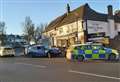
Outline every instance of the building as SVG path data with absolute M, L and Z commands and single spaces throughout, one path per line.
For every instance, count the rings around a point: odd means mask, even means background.
M 79 7 L 78 8 L 71 11 L 70 8 L 69 4 L 67 4 L 67 12 L 63 14 L 64 15 L 58 17 L 49 24 L 44 33 L 45 36 L 51 37 L 53 44 L 51 45 L 60 46 L 68 46 L 72 44 L 81 43 L 83 43 L 91 41 L 97 41 L 104 40 L 105 36 L 106 37 L 110 39 L 114 39 L 115 36 L 119 34 L 117 33 L 120 32 L 120 16 L 119 14 L 113 15 L 113 10 L 111 5 L 110 4 L 107 8 L 108 10 L 108 14 L 106 14 L 100 13 L 90 8 L 91 7 L 87 4 L 85 4 Z
M 6 35 L 7 41 L 8 42 L 12 43 L 17 42 L 26 42 L 26 41 L 23 36 L 10 34 L 11 35 Z

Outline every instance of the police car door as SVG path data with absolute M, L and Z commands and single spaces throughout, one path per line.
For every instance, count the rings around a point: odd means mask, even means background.
M 106 58 L 105 53 L 106 55 L 104 48 L 101 46 L 96 45 L 96 47 L 94 44 L 92 51 L 93 49 L 93 59 L 105 59 Z
M 85 58 L 90 59 L 92 59 L 92 49 L 91 45 L 85 45 L 84 49 L 85 53 Z

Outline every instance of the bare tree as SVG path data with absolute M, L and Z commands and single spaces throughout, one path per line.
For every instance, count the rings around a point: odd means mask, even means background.
M 118 14 L 120 14 L 120 10 L 116 10 L 115 12 L 116 16 Z
M 41 23 L 40 25 L 36 27 L 35 32 L 35 42 L 36 44 L 39 43 L 39 40 L 42 39 L 42 34 L 45 29 L 47 26 L 47 24 L 45 24 Z
M 35 27 L 33 23 L 32 22 L 32 21 L 28 15 L 25 19 L 25 22 L 23 23 L 24 27 L 23 31 L 24 33 L 25 38 L 30 44 L 30 40 L 31 41 L 34 39 Z
M 0 37 L 1 45 L 4 45 L 6 40 L 6 29 L 5 22 L 1 22 L 0 20 Z
M 0 20 L 0 34 L 5 34 L 6 30 L 5 22 L 1 22 Z

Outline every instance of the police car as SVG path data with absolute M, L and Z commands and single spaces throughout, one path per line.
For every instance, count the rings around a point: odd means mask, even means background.
M 73 60 L 82 61 L 90 59 L 99 59 L 114 60 L 119 60 L 119 55 L 118 51 L 114 49 L 108 48 L 105 47 L 100 44 L 78 44 L 70 46 L 67 50 L 66 57 L 68 60 Z

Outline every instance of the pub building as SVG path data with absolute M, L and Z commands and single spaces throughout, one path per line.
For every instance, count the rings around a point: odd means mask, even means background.
M 62 15 L 58 17 L 50 23 L 43 34 L 46 36 L 50 37 L 51 39 L 52 44 L 50 44 L 56 46 L 60 46 L 62 47 L 72 45 L 78 43 L 84 43 L 92 41 L 105 42 L 103 43 L 109 44 L 109 39 L 114 39 L 120 32 L 120 12 L 117 12 L 114 16 L 113 13 L 113 9 L 111 5 L 108 5 L 107 10 L 108 10 L 108 14 L 100 13 L 94 10 L 93 10 L 87 3 L 71 11 L 70 8 L 69 4 L 67 4 L 67 12 Z

